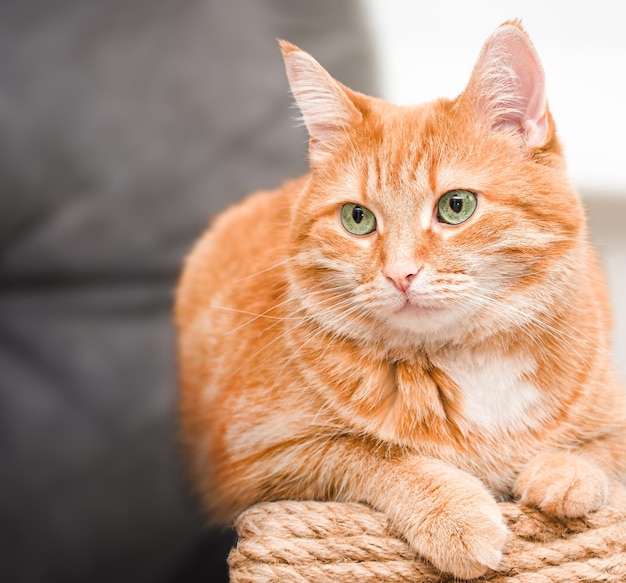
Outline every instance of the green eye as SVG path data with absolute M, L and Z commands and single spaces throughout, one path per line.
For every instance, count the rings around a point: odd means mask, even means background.
M 477 198 L 475 194 L 466 190 L 453 190 L 446 193 L 439 199 L 438 206 L 438 217 L 439 221 L 452 225 L 457 225 L 462 223 L 469 219 L 475 211 L 477 204 Z
M 353 203 L 347 203 L 342 206 L 340 214 L 341 222 L 344 228 L 350 233 L 354 235 L 366 235 L 372 233 L 376 228 L 376 219 L 373 213 L 363 206 Z

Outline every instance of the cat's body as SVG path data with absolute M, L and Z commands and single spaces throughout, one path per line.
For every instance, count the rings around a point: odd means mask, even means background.
M 497 565 L 506 533 L 494 498 L 515 497 L 557 515 L 578 516 L 605 504 L 611 479 L 623 480 L 626 472 L 626 405 L 609 357 L 610 317 L 602 275 L 589 245 L 582 206 L 569 183 L 543 91 L 543 76 L 533 49 L 517 23 L 503 25 L 485 45 L 467 90 L 455 101 L 441 100 L 413 108 L 398 107 L 357 94 L 339 85 L 309 56 L 284 42 L 283 50 L 293 91 L 311 135 L 311 174 L 274 191 L 257 194 L 220 216 L 189 257 L 177 299 L 182 390 L 182 427 L 195 486 L 212 515 L 225 522 L 244 507 L 264 499 L 305 498 L 364 501 L 387 513 L 415 549 L 441 569 L 462 577 L 476 576 Z

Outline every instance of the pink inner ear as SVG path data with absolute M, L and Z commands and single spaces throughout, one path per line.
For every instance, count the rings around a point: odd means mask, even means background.
M 548 131 L 547 106 L 545 91 L 544 72 L 538 57 L 528 37 L 517 25 L 509 24 L 500 27 L 487 41 L 477 63 L 470 83 L 479 99 L 483 113 L 489 117 L 494 128 L 507 127 L 513 128 L 523 136 L 525 145 L 529 148 L 540 146 L 545 143 Z
M 332 78 L 315 59 L 306 53 L 283 41 L 281 44 L 290 86 L 295 99 L 300 109 L 310 137 L 310 152 L 312 161 L 321 157 L 330 152 L 336 144 L 339 135 L 348 127 L 360 121 L 362 116 L 340 84 Z

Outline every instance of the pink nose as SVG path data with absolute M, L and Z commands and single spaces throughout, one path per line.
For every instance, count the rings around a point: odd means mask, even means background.
M 383 275 L 392 282 L 397 289 L 404 293 L 408 290 L 414 277 L 418 274 L 422 267 L 415 264 L 400 264 L 396 265 L 388 266 L 383 269 Z

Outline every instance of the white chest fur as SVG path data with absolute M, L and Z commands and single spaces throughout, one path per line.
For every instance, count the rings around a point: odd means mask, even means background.
M 458 387 L 462 395 L 464 416 L 469 423 L 487 431 L 506 430 L 514 431 L 536 426 L 538 421 L 536 409 L 540 402 L 540 392 L 528 379 L 528 375 L 536 371 L 536 362 L 532 358 L 522 355 L 511 356 L 479 355 L 467 352 L 450 353 L 431 359 Z

